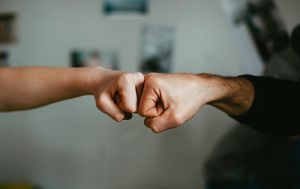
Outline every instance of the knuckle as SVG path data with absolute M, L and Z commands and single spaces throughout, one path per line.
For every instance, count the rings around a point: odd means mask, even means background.
M 145 80 L 147 80 L 153 76 L 155 74 L 153 73 L 148 73 L 147 75 L 146 73 Z
M 141 72 L 135 72 L 135 73 L 137 76 L 139 80 L 144 80 L 144 76 L 145 77 Z
M 153 124 L 153 126 L 151 126 L 151 130 L 155 133 L 157 134 L 163 132 L 161 129 Z
M 156 76 L 153 76 L 149 78 L 147 82 L 149 84 L 153 86 L 160 86 L 162 83 L 162 79 L 161 78 Z
M 143 108 L 141 104 L 138 106 L 137 112 L 139 116 L 140 115 L 142 118 L 143 116 Z
M 173 118 L 173 119 L 175 126 L 179 126 L 183 124 L 184 122 L 183 116 L 180 114 L 178 113 L 174 115 Z
M 152 132 L 156 134 L 160 133 L 161 131 L 154 129 L 151 127 Z
M 96 101 L 96 106 L 99 110 L 103 109 L 106 105 L 106 99 L 105 101 L 104 96 L 99 96 L 97 103 Z
M 138 111 L 138 115 L 142 117 L 146 117 L 143 111 L 144 110 L 139 109 Z
M 116 114 L 112 117 L 115 121 L 120 122 L 125 118 L 125 115 L 121 114 L 122 113 L 118 113 Z
M 163 125 L 160 121 L 162 120 L 159 118 L 156 118 L 152 119 L 152 121 L 150 125 L 151 130 L 155 133 L 157 134 L 165 131 L 168 129 L 164 123 Z
M 123 83 L 123 82 L 128 83 L 133 83 L 134 81 L 134 80 L 133 76 L 129 73 L 124 73 L 120 75 L 118 79 L 119 84 L 120 82 Z
M 137 111 L 136 108 L 137 107 L 131 106 L 127 106 L 129 107 L 125 107 L 128 111 L 130 113 L 135 113 Z

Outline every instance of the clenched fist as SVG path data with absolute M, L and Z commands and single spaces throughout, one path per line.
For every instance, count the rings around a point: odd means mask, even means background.
M 190 74 L 163 74 L 151 73 L 145 76 L 144 90 L 140 100 L 139 115 L 146 118 L 144 122 L 147 127 L 151 128 L 153 132 L 158 133 L 178 126 L 182 124 L 191 118 L 196 115 L 200 108 L 208 101 L 207 97 L 203 95 L 203 91 L 208 89 L 201 87 L 200 79 L 198 75 Z
M 140 98 L 143 89 L 144 79 L 144 75 L 138 72 L 130 73 L 119 71 L 110 70 L 102 68 L 98 70 L 95 69 L 93 70 L 95 74 L 93 78 L 93 93 L 96 101 L 96 105 L 98 109 L 109 116 L 116 121 L 121 121 L 124 119 L 129 119 L 132 117 L 132 113 L 137 113 L 138 107 L 138 102 Z
M 206 104 L 211 105 L 231 115 L 240 115 L 246 112 L 251 106 L 254 96 L 253 87 L 250 81 L 243 78 L 229 78 L 206 74 L 200 74 L 198 75 L 185 73 L 169 74 L 165 74 L 149 73 L 145 78 L 144 89 L 141 98 L 138 112 L 141 117 L 146 117 L 144 123 L 147 127 L 151 128 L 153 132 L 158 133 L 179 126 L 196 115 L 199 110 Z

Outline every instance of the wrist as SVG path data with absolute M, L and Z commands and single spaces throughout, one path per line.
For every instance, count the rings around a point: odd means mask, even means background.
M 99 87 L 99 83 L 103 83 L 100 81 L 104 79 L 103 73 L 105 70 L 105 69 L 99 66 L 95 67 L 93 67 L 81 68 L 77 70 L 77 79 L 76 86 L 78 86 L 79 90 L 85 95 L 92 95 L 96 93 L 96 91 Z
M 232 116 L 239 116 L 244 114 L 251 108 L 255 93 L 254 88 L 251 82 L 245 78 L 237 77 L 224 77 L 214 76 L 210 84 L 214 86 L 214 90 L 212 92 L 210 100 L 207 104 L 211 105 Z

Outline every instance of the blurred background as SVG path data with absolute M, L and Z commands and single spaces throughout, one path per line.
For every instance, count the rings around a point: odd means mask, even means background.
M 153 71 L 167 73 L 185 72 L 192 73 L 210 73 L 230 76 L 234 76 L 246 73 L 260 75 L 271 55 L 286 47 L 285 40 L 300 19 L 300 0 L 274 0 L 275 9 L 273 4 L 261 5 L 259 1 L 215 0 L 122 0 L 0 0 L 0 66 L 44 66 L 75 67 L 99 65 L 128 72 L 140 71 L 146 74 Z M 100 188 L 107 189 L 154 189 L 205 188 L 205 181 L 203 170 L 206 161 L 218 142 L 236 123 L 225 114 L 208 106 L 203 107 L 194 118 L 175 129 L 156 135 L 143 125 L 143 119 L 135 114 L 132 120 L 116 123 L 97 109 L 92 96 L 85 96 L 29 111 L 0 114 L 0 182 L 12 182 L 27 181 L 41 188 L 50 189 Z M 270 14 L 260 15 L 261 11 L 269 10 Z M 274 23 L 264 29 L 265 23 Z M 270 28 L 276 33 L 269 32 Z

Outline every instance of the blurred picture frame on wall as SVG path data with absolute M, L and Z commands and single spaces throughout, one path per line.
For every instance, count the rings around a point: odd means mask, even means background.
M 17 41 L 17 32 L 16 23 L 17 15 L 14 13 L 0 13 L 0 44 L 6 44 L 13 43 Z
M 140 71 L 145 74 L 150 72 L 167 73 L 171 73 L 173 63 L 173 59 L 175 46 L 175 27 L 168 25 L 145 25 L 141 32 L 141 37 L 140 60 Z
M 221 4 L 224 10 L 229 18 L 232 25 L 236 28 L 238 28 L 242 26 L 246 27 L 255 46 L 262 60 L 266 63 L 269 61 L 273 54 L 281 51 L 285 49 L 289 46 L 289 36 L 284 19 L 279 10 L 275 0 L 222 0 Z
M 9 65 L 9 53 L 6 51 L 0 51 L 0 67 L 8 67 Z
M 103 10 L 104 14 L 108 16 L 117 15 L 127 16 L 134 15 L 146 15 L 149 11 L 149 4 L 148 0 L 103 0 Z
M 119 70 L 119 55 L 117 51 L 115 50 L 100 50 L 102 51 L 96 50 L 72 50 L 70 54 L 70 63 L 71 67 L 87 67 L 100 66 L 107 69 Z

